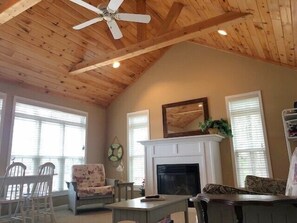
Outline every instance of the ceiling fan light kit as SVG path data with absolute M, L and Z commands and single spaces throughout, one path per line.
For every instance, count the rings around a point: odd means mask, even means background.
M 124 0 L 110 0 L 110 1 L 107 6 L 100 6 L 96 7 L 85 2 L 81 0 L 70 0 L 70 1 L 79 5 L 98 14 L 99 17 L 86 21 L 73 27 L 73 29 L 78 30 L 82 29 L 86 27 L 94 24 L 101 21 L 105 20 L 108 26 L 108 27 L 112 34 L 114 39 L 119 39 L 123 37 L 122 33 L 117 23 L 116 24 L 116 20 L 123 21 L 142 23 L 149 23 L 151 19 L 150 15 L 141 14 L 121 13 L 118 12 L 119 7 L 120 7 Z

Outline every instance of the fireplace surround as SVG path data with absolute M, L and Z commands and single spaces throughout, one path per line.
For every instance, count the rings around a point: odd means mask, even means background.
M 199 165 L 199 173 L 200 187 L 203 188 L 208 183 L 222 183 L 220 152 L 219 144 L 224 137 L 214 134 L 209 135 L 202 135 L 182 137 L 171 138 L 143 141 L 139 142 L 145 146 L 145 161 L 146 195 L 156 194 L 159 193 L 158 188 L 158 177 L 157 172 L 158 166 L 166 165 L 177 166 L 180 164 L 190 164 Z

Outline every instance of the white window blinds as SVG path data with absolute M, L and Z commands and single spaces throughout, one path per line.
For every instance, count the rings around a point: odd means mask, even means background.
M 0 93 L 0 127 L 1 125 L 2 117 L 3 103 L 3 96 L 2 98 Z
M 3 114 L 3 110 L 5 94 L 0 93 L 0 151 L 1 149 L 1 141 L 2 135 L 3 125 L 2 121 L 3 123 L 3 116 L 2 118 Z
M 262 110 L 261 96 L 259 92 L 248 93 L 248 94 L 226 97 L 227 104 L 233 135 L 232 141 L 235 166 L 235 171 L 237 179 L 237 183 L 239 187 L 244 187 L 244 182 L 246 175 L 255 175 L 265 177 L 269 177 L 270 175 L 269 160 L 267 144 L 264 129 L 264 118 Z
M 149 138 L 149 113 L 147 109 L 146 111 L 142 111 L 133 113 L 129 113 L 127 116 L 128 134 L 128 156 L 129 164 L 128 162 L 129 174 L 129 181 L 133 182 L 137 185 L 141 185 L 143 180 L 145 177 L 145 172 L 144 147 L 137 141 L 148 140 Z
M 72 164 L 79 164 L 84 163 L 84 159 L 85 153 L 84 149 L 85 145 L 86 125 L 87 115 L 82 112 L 72 113 L 74 112 L 63 108 L 63 111 L 26 103 L 21 100 L 17 100 L 15 106 L 13 134 L 11 156 L 12 159 L 22 162 L 27 166 L 26 174 L 36 174 L 37 167 L 46 162 L 53 162 L 56 167 L 55 172 L 58 176 L 54 176 L 53 190 L 56 191 L 66 190 L 66 185 L 65 181 L 70 180 L 71 168 Z

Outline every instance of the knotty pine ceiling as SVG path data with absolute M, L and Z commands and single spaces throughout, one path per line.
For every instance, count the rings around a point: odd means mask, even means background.
M 296 65 L 297 11 L 297 0 L 136 0 L 125 0 L 118 11 L 138 14 L 144 12 L 152 16 L 152 21 L 146 25 L 137 25 L 131 22 L 117 21 L 124 36 L 121 40 L 114 40 L 111 35 L 105 22 L 100 22 L 76 32 L 72 27 L 87 20 L 95 18 L 96 14 L 67 0 L 42 0 L 26 10 L 20 12 L 14 17 L 0 25 L 0 80 L 16 83 L 21 86 L 50 94 L 56 94 L 97 104 L 106 107 L 130 85 L 134 83 L 141 75 L 161 57 L 168 48 L 157 47 L 153 50 L 146 50 L 139 54 L 133 53 L 136 45 L 138 50 L 152 46 L 157 42 L 156 38 L 163 35 L 167 42 L 178 36 L 177 32 L 188 33 L 183 28 L 205 21 L 228 12 L 239 12 L 252 14 L 241 20 L 225 26 L 228 36 L 221 36 L 213 29 L 206 29 L 185 40 L 218 49 L 289 67 L 295 69 Z M 97 57 L 108 59 L 110 55 L 123 55 L 123 51 L 130 55 L 127 59 L 122 59 L 120 68 L 115 69 L 108 65 L 103 66 L 76 74 L 69 73 L 79 64 L 88 65 L 88 61 L 96 61 Z M 95 6 L 104 2 L 100 0 L 85 0 Z M 0 7 L 7 2 L 11 2 L 12 8 L 15 0 L 0 0 Z M 181 41 L 174 41 L 165 46 L 169 46 Z M 18 0 L 25 4 L 29 0 Z

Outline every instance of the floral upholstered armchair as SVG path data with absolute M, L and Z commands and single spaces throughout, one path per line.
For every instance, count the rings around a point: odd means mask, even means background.
M 77 208 L 82 205 L 98 203 L 102 203 L 106 204 L 115 202 L 115 187 L 118 181 L 114 179 L 107 179 L 105 176 L 105 170 L 103 164 L 87 164 L 83 165 L 72 165 L 72 182 L 67 182 L 68 188 L 69 209 L 73 211 L 76 216 L 77 212 Z
M 260 177 L 249 175 L 247 175 L 245 181 L 245 188 L 241 189 L 225 185 L 215 184 L 207 184 L 203 189 L 203 193 L 212 194 L 247 194 L 270 195 L 285 195 L 286 187 L 286 180 L 273 179 L 269 178 Z M 235 222 L 235 215 L 234 211 L 232 207 L 228 207 L 221 205 L 212 205 L 205 202 L 199 199 L 199 196 L 189 199 L 194 202 L 194 207 L 196 208 L 198 223 L 216 222 L 216 220 L 213 221 L 209 219 L 221 219 L 217 222 L 226 222 L 230 223 Z M 218 215 L 216 216 L 207 216 L 209 215 Z M 222 220 L 223 216 L 225 216 L 224 220 Z

